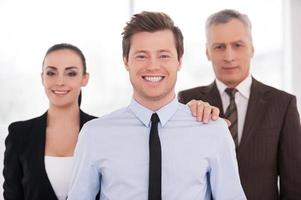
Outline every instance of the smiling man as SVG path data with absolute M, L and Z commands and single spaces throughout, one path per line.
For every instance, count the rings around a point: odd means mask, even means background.
M 121 200 L 188 200 L 197 199 L 201 200 L 220 199 L 242 200 L 246 199 L 240 183 L 235 152 L 235 147 L 225 121 L 221 119 L 204 124 L 200 123 L 192 116 L 189 108 L 177 101 L 175 94 L 175 86 L 177 78 L 177 74 L 181 67 L 183 52 L 183 37 L 180 30 L 166 14 L 153 12 L 143 12 L 133 16 L 124 29 L 123 36 L 123 55 L 124 63 L 133 87 L 133 98 L 129 106 L 86 124 L 82 130 L 77 145 L 75 153 L 75 163 L 71 187 L 69 193 L 69 199 L 87 200 L 95 198 L 97 191 L 101 190 L 100 199 Z

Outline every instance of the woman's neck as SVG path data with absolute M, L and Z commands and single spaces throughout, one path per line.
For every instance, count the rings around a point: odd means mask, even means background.
M 49 110 L 48 108 L 47 119 L 47 126 L 53 126 L 62 125 L 66 126 L 67 124 L 71 125 L 74 124 L 79 125 L 79 114 L 80 110 L 78 104 L 67 107 L 60 107 L 50 106 Z

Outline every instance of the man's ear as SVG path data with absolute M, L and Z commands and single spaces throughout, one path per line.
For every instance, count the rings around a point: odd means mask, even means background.
M 86 73 L 83 75 L 82 84 L 83 87 L 87 85 L 89 80 L 89 73 Z
M 251 49 L 252 47 L 251 52 L 251 57 L 255 56 L 254 55 L 255 50 L 253 44 L 252 46 Z
M 178 62 L 180 63 L 178 63 L 178 67 L 177 71 L 180 71 L 182 67 L 182 57 L 181 57 Z
M 126 57 L 123 57 L 123 59 L 124 65 L 127 71 L 129 71 L 128 60 Z
M 209 60 L 210 62 L 211 58 L 209 54 L 208 48 L 206 46 L 206 55 L 208 60 Z

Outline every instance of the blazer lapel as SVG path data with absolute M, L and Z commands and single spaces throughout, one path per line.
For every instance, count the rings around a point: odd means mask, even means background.
M 249 141 L 251 137 L 255 132 L 255 131 L 259 124 L 266 109 L 266 101 L 264 98 L 264 94 L 265 90 L 258 81 L 253 78 L 252 79 L 252 83 L 251 88 L 250 99 L 249 99 L 247 111 L 243 130 L 242 136 L 240 144 L 238 148 L 238 153 L 239 153 L 245 144 Z
M 35 137 L 40 141 L 36 141 L 37 145 L 38 145 L 37 152 L 39 160 L 38 160 L 37 164 L 39 167 L 42 173 L 43 177 L 43 183 L 47 185 L 44 189 L 49 188 L 48 194 L 52 193 L 51 197 L 52 196 L 55 195 L 54 191 L 48 178 L 48 177 L 45 166 L 45 153 L 46 137 L 47 117 L 47 112 L 45 112 L 42 116 L 37 119 L 35 125 L 33 137 Z
M 215 80 L 213 83 L 204 88 L 201 92 L 201 97 L 200 99 L 204 100 L 202 101 L 210 102 L 210 104 L 219 108 L 220 112 L 220 116 L 223 117 L 224 117 L 223 107 L 222 105 L 222 101 L 218 90 L 216 85 Z
M 54 199 L 56 196 L 54 191 L 48 178 L 48 176 L 45 167 L 45 149 L 46 137 L 47 117 L 47 113 L 46 111 L 43 115 L 35 119 L 33 123 L 32 128 L 30 142 L 30 154 L 35 154 L 29 157 L 31 157 L 30 161 L 31 165 L 36 172 L 34 172 L 40 175 L 36 177 L 39 182 L 40 191 L 39 191 L 42 196 L 45 195 L 42 193 L 47 193 L 49 197 L 49 199 Z
M 36 154 L 36 155 L 32 157 L 37 158 L 38 158 L 38 160 L 34 160 L 36 166 L 37 165 L 39 169 L 44 171 L 45 173 L 44 164 L 45 145 L 46 135 L 47 117 L 47 113 L 46 111 L 43 115 L 35 119 L 34 123 L 33 121 L 33 126 L 30 139 L 31 141 L 32 153 Z

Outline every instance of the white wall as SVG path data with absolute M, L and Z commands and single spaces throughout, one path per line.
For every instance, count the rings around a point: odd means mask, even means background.
M 47 107 L 47 100 L 40 82 L 41 62 L 47 48 L 55 43 L 64 42 L 74 43 L 82 49 L 87 59 L 88 69 L 91 77 L 88 85 L 83 92 L 83 109 L 87 112 L 99 116 L 128 104 L 131 96 L 131 89 L 126 72 L 123 67 L 121 55 L 121 32 L 132 11 L 150 10 L 167 12 L 181 28 L 185 37 L 185 52 L 183 65 L 177 86 L 177 90 L 210 83 L 214 76 L 210 64 L 206 59 L 204 49 L 205 45 L 204 24 L 209 14 L 225 8 L 234 8 L 248 14 L 253 24 L 253 34 L 255 49 L 255 55 L 252 66 L 252 73 L 260 80 L 275 87 L 298 95 L 299 109 L 301 105 L 301 17 L 301 0 L 226 0 L 197 1 L 193 0 L 129 0 L 112 0 L 108 1 L 88 0 L 83 1 L 79 0 L 51 0 L 47 1 L 33 0 L 0 0 L 0 7 L 0 89 L 1 93 L 0 104 L 0 167 L 1 171 L 4 146 L 4 139 L 7 133 L 7 126 L 12 121 L 28 119 L 43 113 Z M 1 186 L 3 181 L 1 172 L 0 179 Z M 2 187 L 0 187 L 0 194 L 2 194 Z
M 284 10 L 284 20 L 286 32 L 284 39 L 286 46 L 286 51 L 285 57 L 287 66 L 286 75 L 287 81 L 290 85 L 289 86 L 294 94 L 297 96 L 299 111 L 301 111 L 301 36 L 301 0 L 283 0 Z

